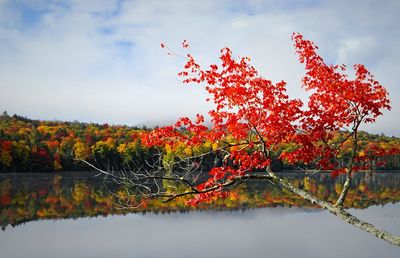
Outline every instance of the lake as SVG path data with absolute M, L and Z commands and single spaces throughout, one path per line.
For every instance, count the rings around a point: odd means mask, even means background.
M 115 196 L 105 189 L 118 192 L 118 188 L 105 187 L 104 181 L 86 173 L 71 173 L 58 174 L 5 174 L 0 176 L 1 209 L 0 218 L 3 230 L 0 234 L 0 257 L 265 257 L 400 257 L 400 249 L 376 238 L 303 201 L 268 184 L 253 183 L 234 190 L 232 195 L 225 200 L 193 209 L 187 208 L 181 200 L 167 204 L 154 201 L 149 202 L 139 209 L 122 210 L 115 207 Z M 379 227 L 400 235 L 400 173 L 373 173 L 372 175 L 361 173 L 354 180 L 347 204 L 353 214 Z M 323 174 L 309 178 L 296 174 L 284 174 L 292 182 L 313 192 L 320 197 L 330 200 L 335 198 L 342 178 L 332 179 L 329 175 Z

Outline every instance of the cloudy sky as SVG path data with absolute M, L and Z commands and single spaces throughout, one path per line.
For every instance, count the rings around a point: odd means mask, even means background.
M 253 63 L 263 76 L 274 81 L 286 80 L 290 96 L 302 98 L 306 96 L 300 85 L 303 67 L 297 60 L 290 37 L 293 32 L 299 32 L 316 43 L 320 48 L 320 53 L 328 63 L 348 64 L 363 63 L 390 92 L 393 109 L 378 120 L 376 124 L 364 127 L 367 131 L 400 136 L 400 81 L 397 77 L 400 70 L 400 0 L 365 1 L 282 1 L 278 0 L 262 1 L 225 1 L 211 0 L 207 1 L 161 0 L 128 1 L 118 0 L 87 1 L 75 0 L 66 1 L 48 0 L 0 0 L 0 111 L 7 110 L 9 114 L 17 114 L 37 119 L 75 120 L 128 125 L 161 123 L 171 121 L 180 116 L 192 116 L 197 113 L 206 113 L 209 107 L 205 102 L 205 92 L 199 87 L 182 85 L 176 74 L 184 62 L 183 58 L 168 56 L 160 46 L 161 41 L 179 53 L 181 40 L 186 39 L 191 43 L 191 52 L 203 64 L 216 61 L 221 47 L 229 46 L 237 56 L 250 56 Z

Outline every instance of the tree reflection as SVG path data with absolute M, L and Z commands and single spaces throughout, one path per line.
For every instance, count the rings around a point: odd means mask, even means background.
M 217 198 L 196 207 L 187 206 L 186 202 L 191 196 L 179 198 L 167 203 L 163 203 L 157 199 L 150 199 L 142 200 L 140 196 L 128 197 L 123 186 L 111 182 L 104 183 L 104 179 L 97 179 L 88 175 L 78 176 L 76 173 L 72 175 L 55 175 L 39 177 L 33 176 L 0 176 L 0 221 L 3 231 L 9 225 L 14 226 L 30 221 L 46 219 L 55 219 L 104 216 L 112 214 L 123 214 L 138 212 L 144 213 L 149 212 L 158 213 L 181 212 L 209 209 L 221 210 L 230 209 L 234 210 L 267 207 L 294 207 L 317 208 L 302 198 L 280 189 L 270 184 L 266 186 L 263 182 L 249 182 L 238 187 L 229 192 L 229 196 L 225 199 Z M 400 201 L 400 174 L 360 173 L 353 180 L 345 205 L 348 208 L 364 209 L 372 205 L 394 203 Z M 309 191 L 321 198 L 333 203 L 340 193 L 344 178 L 339 177 L 333 180 L 328 174 L 320 174 L 309 177 L 297 174 L 285 174 L 285 177 L 298 187 Z M 121 209 L 117 203 L 127 198 L 136 198 L 131 203 L 142 203 L 138 208 Z

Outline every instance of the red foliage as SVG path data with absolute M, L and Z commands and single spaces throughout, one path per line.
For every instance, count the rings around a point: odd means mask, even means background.
M 206 70 L 199 65 L 191 54 L 187 54 L 187 61 L 182 71 L 177 74 L 183 78 L 183 83 L 203 84 L 210 97 L 206 100 L 215 103 L 215 108 L 209 111 L 212 125 L 209 129 L 203 125 L 205 119 L 199 114 L 194 122 L 188 118 L 181 118 L 175 125 L 163 127 L 143 135 L 143 143 L 149 146 L 159 146 L 172 145 L 177 141 L 183 142 L 190 147 L 207 142 L 224 142 L 227 136 L 232 137 L 239 148 L 231 148 L 227 145 L 229 164 L 225 162 L 221 167 L 215 167 L 209 172 L 210 178 L 197 187 L 200 191 L 219 184 L 224 180 L 257 170 L 263 169 L 270 165 L 271 158 L 270 153 L 283 144 L 290 143 L 295 147 L 283 152 L 279 158 L 293 164 L 300 162 L 304 164 L 312 163 L 323 169 L 337 169 L 332 173 L 332 177 L 344 172 L 343 168 L 336 168 L 337 164 L 331 161 L 340 153 L 337 147 L 327 143 L 333 139 L 334 133 L 347 128 L 357 130 L 359 123 L 373 123 L 384 109 L 390 109 L 388 93 L 362 64 L 354 64 L 355 78 L 351 80 L 346 73 L 346 65 L 327 65 L 316 52 L 318 48 L 313 42 L 304 39 L 301 34 L 294 33 L 292 38 L 300 62 L 305 64 L 306 74 L 302 80 L 303 87 L 311 93 L 307 107 L 298 99 L 290 99 L 286 92 L 286 85 L 284 81 L 274 83 L 262 77 L 250 63 L 250 58 L 245 57 L 236 59 L 229 48 L 222 48 L 220 58 L 220 64 L 211 64 Z M 189 203 L 195 205 L 200 202 L 209 200 L 217 195 L 221 197 L 225 195 L 218 186 L 216 190 L 195 196 Z M 188 44 L 184 40 L 183 47 L 188 48 Z
M 352 128 L 353 131 L 359 123 L 371 123 L 375 121 L 383 109 L 390 109 L 388 94 L 386 90 L 363 65 L 359 64 L 354 65 L 355 75 L 355 79 L 351 80 L 346 73 L 346 65 L 327 65 L 323 60 L 316 52 L 318 48 L 312 41 L 304 40 L 302 34 L 294 33 L 292 37 L 295 43 L 296 52 L 298 53 L 300 62 L 305 64 L 306 74 L 302 79 L 303 87 L 307 90 L 312 91 L 308 103 L 308 109 L 303 111 L 300 121 L 301 129 L 303 133 L 296 135 L 296 141 L 303 146 L 291 154 L 286 154 L 289 161 L 296 161 L 310 162 L 318 157 L 322 157 L 321 163 L 325 169 L 325 163 L 336 155 L 336 150 L 324 145 L 315 144 L 319 141 L 327 142 L 332 139 L 333 133 L 345 128 Z
M 334 179 L 341 174 L 346 174 L 346 169 L 344 168 L 339 168 L 341 169 L 336 169 L 331 172 L 330 175 L 332 179 Z
M 6 206 L 11 204 L 11 199 L 10 195 L 6 194 L 8 195 L 4 195 L 0 196 L 0 202 L 1 206 Z
M 42 188 L 43 189 L 39 189 L 38 194 L 39 197 L 41 197 L 47 194 L 48 193 L 48 189 Z
M 11 152 L 12 145 L 12 141 L 6 140 L 1 140 L 0 142 L 1 150 L 5 152 L 9 152 L 7 153 Z
M 37 147 L 32 150 L 32 167 L 36 168 L 40 168 L 42 170 L 52 170 L 53 166 L 51 157 L 50 157 L 49 153 L 45 148 Z
M 55 204 L 59 202 L 59 197 L 55 196 L 49 196 L 43 201 L 50 204 Z

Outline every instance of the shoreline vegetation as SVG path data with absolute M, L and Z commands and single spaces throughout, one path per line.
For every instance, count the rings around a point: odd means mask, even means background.
M 6 111 L 0 117 L 0 173 L 50 172 L 79 171 L 91 171 L 90 167 L 77 160 L 85 160 L 105 169 L 125 169 L 130 167 L 132 163 L 142 163 L 150 158 L 157 150 L 148 148 L 141 144 L 141 133 L 150 130 L 145 127 L 140 128 L 123 125 L 114 125 L 90 123 L 34 120 L 18 115 L 9 116 Z M 367 155 L 377 148 L 385 150 L 394 150 L 393 153 L 399 153 L 400 147 L 400 137 L 372 134 L 365 132 L 359 132 L 361 155 Z M 371 161 L 372 170 L 388 172 L 392 170 L 400 170 L 400 155 L 396 154 L 383 157 L 377 157 Z M 169 156 L 174 155 L 178 156 L 187 155 L 213 148 L 218 148 L 217 143 L 205 143 L 199 150 L 183 144 L 176 149 L 170 150 L 162 150 Z M 300 171 L 311 168 L 301 164 L 293 165 L 285 164 L 277 159 L 272 164 L 276 171 L 287 172 Z M 350 140 L 344 143 L 343 161 L 351 152 L 352 144 Z M 279 147 L 274 155 L 278 157 L 281 152 L 292 147 L 289 143 Z M 345 133 L 339 132 L 334 138 L 339 142 L 345 137 Z M 210 169 L 214 164 L 206 162 L 204 169 Z M 214 161 L 216 157 L 209 157 Z

